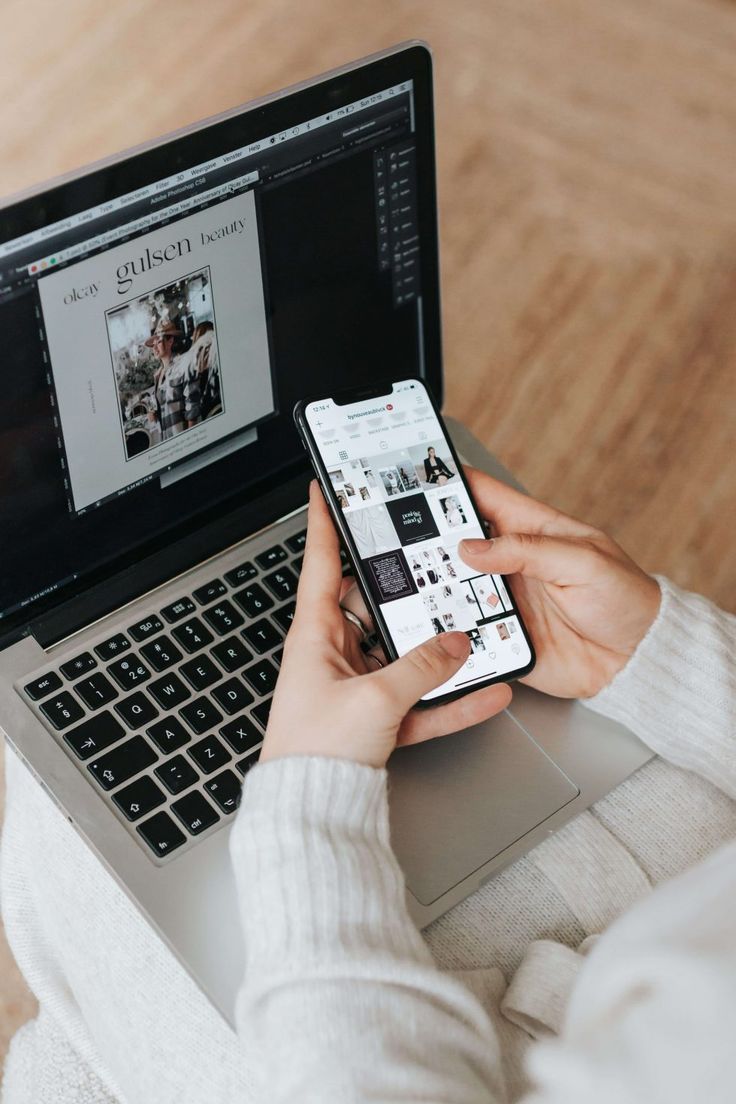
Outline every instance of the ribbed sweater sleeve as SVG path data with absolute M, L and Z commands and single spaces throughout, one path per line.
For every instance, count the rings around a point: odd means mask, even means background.
M 465 987 L 437 971 L 406 909 L 403 876 L 389 845 L 386 772 L 338 759 L 294 757 L 261 764 L 249 773 L 231 841 L 246 947 L 245 975 L 237 1003 L 237 1031 L 258 1065 L 259 1102 L 271 1104 L 400 1104 L 418 1102 L 437 1104 L 487 1104 L 504 1101 L 498 1044 L 485 1012 Z
M 627 665 L 601 693 L 585 702 L 588 707 L 626 725 L 657 753 L 674 764 L 690 770 L 716 785 L 732 798 L 736 798 L 736 616 L 722 611 L 703 597 L 682 590 L 663 577 L 658 577 L 662 598 L 658 616 Z

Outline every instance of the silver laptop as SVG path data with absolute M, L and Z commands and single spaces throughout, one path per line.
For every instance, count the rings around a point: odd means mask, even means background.
M 409 42 L 8 200 L 0 214 L 0 321 L 5 382 L 0 417 L 2 567 L 0 571 L 0 722 L 12 747 L 224 1016 L 231 1021 L 243 953 L 227 846 L 246 771 L 257 762 L 294 601 L 304 545 L 308 466 L 290 417 L 296 399 L 375 379 L 422 375 L 441 401 L 442 386 L 431 57 L 426 45 Z M 650 755 L 630 734 L 571 703 L 548 699 L 518 687 L 512 710 L 475 729 L 395 754 L 390 764 L 393 840 L 407 877 L 410 908 L 425 925 L 641 765 Z M 502 478 L 511 479 L 462 426 L 450 423 L 461 455 Z

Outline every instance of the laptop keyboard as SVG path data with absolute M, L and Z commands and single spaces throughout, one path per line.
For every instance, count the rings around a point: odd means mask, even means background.
M 283 651 L 283 641 L 291 623 L 306 534 L 305 529 L 151 613 L 111 636 L 22 684 L 21 692 L 117 815 L 150 854 L 160 861 L 201 835 L 224 825 L 239 805 L 244 775 L 258 760 Z

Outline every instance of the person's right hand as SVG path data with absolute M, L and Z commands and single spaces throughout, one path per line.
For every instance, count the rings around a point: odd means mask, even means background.
M 538 660 L 532 672 L 520 681 L 549 694 L 561 697 L 591 697 L 604 688 L 624 666 L 658 614 L 660 599 L 659 584 L 635 564 L 612 539 L 600 531 L 536 501 L 475 469 L 465 468 L 480 513 L 492 523 L 494 537 L 489 540 L 463 540 L 458 549 L 465 563 L 480 572 L 508 575 L 512 591 L 535 648 Z

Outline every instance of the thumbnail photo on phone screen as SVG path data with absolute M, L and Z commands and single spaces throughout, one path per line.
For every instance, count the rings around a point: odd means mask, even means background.
M 466 665 L 450 680 L 426 696 L 426 700 L 525 668 L 531 661 L 530 649 L 509 593 L 501 576 L 475 573 L 458 557 L 457 544 L 464 538 L 486 536 L 468 496 L 439 421 L 421 383 L 411 380 L 394 384 L 393 394 L 341 406 L 325 399 L 307 405 L 304 413 L 362 562 L 364 573 L 400 656 L 433 635 L 456 630 L 467 633 L 472 649 Z

